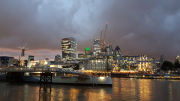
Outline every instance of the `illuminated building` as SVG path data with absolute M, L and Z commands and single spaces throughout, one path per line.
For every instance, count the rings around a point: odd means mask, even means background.
M 126 56 L 122 56 L 121 63 L 121 69 L 126 70 L 137 70 L 136 57 L 138 56 L 134 56 L 124 55 Z
M 87 58 L 93 57 L 93 53 L 89 52 L 91 53 L 85 54 L 81 54 L 83 53 L 78 54 L 78 60 L 89 59 Z
M 60 62 L 61 61 L 61 57 L 58 53 L 55 57 L 55 61 L 54 59 L 55 62 Z
M 108 54 L 113 54 L 113 52 L 112 45 L 109 45 L 105 47 L 105 53 Z
M 136 62 L 138 67 L 138 71 L 146 71 L 144 72 L 153 71 L 151 70 L 155 67 L 154 58 L 151 57 L 147 55 L 140 55 L 136 57 Z
M 80 67 L 84 67 L 84 70 L 88 70 L 101 71 L 109 71 L 113 69 L 113 55 L 101 55 L 101 53 L 99 59 L 98 56 L 94 57 L 87 58 L 81 61 L 84 63 L 80 65 L 84 65 Z
M 85 54 L 90 54 L 91 51 L 89 47 L 86 47 L 85 52 Z
M 83 53 L 79 53 L 78 56 L 78 60 L 80 60 L 84 59 L 84 54 Z
M 93 50 L 94 55 L 97 55 L 102 52 L 101 51 L 100 39 L 94 39 L 93 43 L 93 47 L 94 51 Z
M 13 66 L 14 58 L 15 57 L 4 56 L 0 56 L 0 67 L 8 67 Z
M 76 54 L 77 48 L 76 39 L 71 37 L 70 38 L 66 38 L 62 39 L 61 45 L 62 49 L 62 60 L 65 61 L 75 61 L 76 59 Z
M 27 67 L 31 67 L 31 61 L 34 61 L 34 56 L 29 55 L 28 58 L 28 60 Z
M 116 57 L 121 57 L 121 51 L 119 47 L 120 46 L 116 46 L 115 51 L 114 49 L 114 54 L 118 56 Z
M 178 61 L 180 65 L 180 58 L 179 54 L 176 58 L 176 61 Z
M 159 68 L 160 68 L 160 60 L 155 60 L 156 67 Z

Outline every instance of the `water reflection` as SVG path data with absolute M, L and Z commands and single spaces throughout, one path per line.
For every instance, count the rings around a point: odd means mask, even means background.
M 142 80 L 144 81 L 140 80 L 138 81 L 139 87 L 139 97 L 141 101 L 146 101 L 144 100 L 149 101 L 151 100 L 151 95 L 149 94 L 153 94 L 152 93 L 151 89 L 152 91 L 151 84 L 152 84 L 151 81 L 153 80 L 151 80 L 145 79 L 147 80 Z
M 176 101 L 180 100 L 180 98 L 178 95 L 180 92 L 180 81 L 155 80 L 141 79 L 127 79 L 113 78 L 113 86 L 111 87 L 89 86 L 83 86 L 63 85 L 52 85 L 51 93 L 50 90 L 44 91 L 39 91 L 40 87 L 39 84 L 11 84 L 3 82 L 0 83 L 0 95 L 1 101 L 9 101 L 13 100 L 18 101 L 18 100 L 23 101 L 23 100 L 28 101 L 58 101 L 67 101 L 71 100 L 75 101 L 79 100 L 84 101 L 104 101 L 104 100 L 108 101 L 112 100 L 113 101 L 125 100 L 132 101 L 138 101 L 136 100 L 147 101 L 157 100 L 164 101 L 168 100 L 172 101 Z

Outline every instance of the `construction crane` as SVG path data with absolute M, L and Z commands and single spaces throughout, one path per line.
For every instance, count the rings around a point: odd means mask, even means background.
M 102 44 L 101 42 L 102 46 L 102 53 L 104 53 L 105 41 L 105 39 L 107 28 L 108 23 L 106 23 L 106 27 L 104 37 L 102 39 Z
M 100 42 L 100 46 L 102 49 L 102 43 L 103 45 L 102 38 L 103 28 L 101 31 Z
M 101 31 L 101 35 L 100 39 L 102 42 L 102 37 L 103 29 Z

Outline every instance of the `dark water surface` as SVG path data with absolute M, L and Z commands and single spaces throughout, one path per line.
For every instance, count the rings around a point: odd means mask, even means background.
M 42 90 L 43 91 L 39 91 L 40 85 L 38 84 L 11 84 L 3 82 L 0 82 L 0 101 L 70 101 L 70 100 L 74 101 L 78 100 L 83 101 L 111 101 L 109 100 L 116 101 L 180 101 L 180 81 L 174 80 L 162 80 L 142 79 L 130 79 L 116 78 L 112 78 L 113 83 L 113 87 L 89 86 L 83 86 L 63 85 L 52 85 L 51 93 L 48 89 L 46 92 Z

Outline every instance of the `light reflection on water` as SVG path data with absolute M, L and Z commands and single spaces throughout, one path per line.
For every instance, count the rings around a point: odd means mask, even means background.
M 0 101 L 52 101 L 70 101 L 68 100 L 79 101 L 108 101 L 112 100 L 113 101 L 120 101 L 118 100 L 124 101 L 122 100 L 131 101 L 158 101 L 156 100 L 163 101 L 176 101 L 180 100 L 180 96 L 177 95 L 180 94 L 180 81 L 164 80 L 139 79 L 113 78 L 112 79 L 113 83 L 113 87 L 89 86 L 84 86 L 64 85 L 52 85 L 52 89 L 50 93 L 50 91 L 44 92 L 46 91 L 39 91 L 39 84 L 9 84 L 4 82 L 0 82 Z

